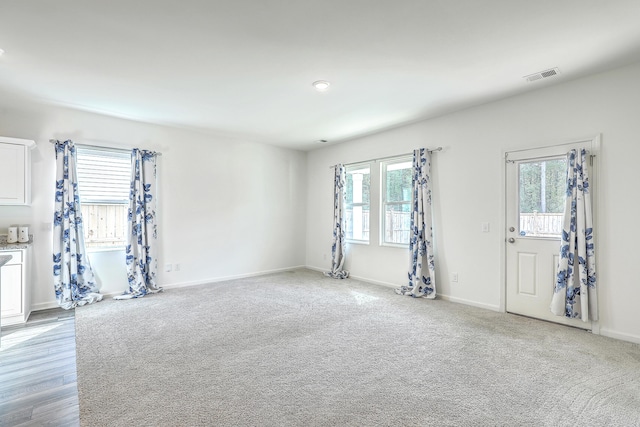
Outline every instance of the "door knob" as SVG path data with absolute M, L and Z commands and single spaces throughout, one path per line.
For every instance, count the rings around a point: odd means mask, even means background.
M 515 238 L 512 237 L 508 239 L 509 244 L 510 243 L 514 243 L 515 242 Z

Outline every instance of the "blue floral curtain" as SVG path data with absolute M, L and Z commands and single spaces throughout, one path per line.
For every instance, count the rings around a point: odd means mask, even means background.
M 121 295 L 113 298 L 118 299 L 127 299 L 141 297 L 147 294 L 163 291 L 156 283 L 157 268 L 156 247 L 157 232 L 156 217 L 156 163 L 157 153 L 138 149 L 132 149 L 132 174 L 129 200 L 127 244 L 126 249 L 126 261 L 129 289 Z
M 410 238 L 409 246 L 410 250 L 410 264 L 408 274 L 408 285 L 397 289 L 395 293 L 415 297 L 423 297 L 431 299 L 436 298 L 435 273 L 435 268 L 433 251 L 432 220 L 432 201 L 430 167 L 430 154 L 426 148 L 413 150 L 413 173 L 412 180 L 413 190 Z
M 344 279 L 349 276 L 349 272 L 343 269 L 346 249 L 344 224 L 345 226 L 344 207 L 346 203 L 345 194 L 345 188 L 346 174 L 344 165 L 339 164 L 335 166 L 334 185 L 334 208 L 333 227 L 332 262 L 331 271 L 323 273 L 327 276 L 339 279 Z
M 53 222 L 53 270 L 54 288 L 57 301 L 60 307 L 68 309 L 102 300 L 85 248 L 82 216 L 78 191 L 76 164 L 76 152 L 73 142 L 69 140 L 63 142 L 52 140 L 55 145 L 56 165 L 55 211 Z
M 578 318 L 586 322 L 590 319 L 594 321 L 598 320 L 596 285 L 595 250 L 593 235 L 593 225 L 588 174 L 586 159 L 587 153 L 586 149 L 574 150 L 568 153 L 568 160 L 565 209 L 557 279 L 551 304 L 551 310 L 553 314 L 570 318 Z

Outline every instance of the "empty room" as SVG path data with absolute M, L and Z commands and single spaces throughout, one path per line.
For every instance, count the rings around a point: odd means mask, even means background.
M 283 0 L 87 1 L 0 0 L 0 426 L 640 426 L 640 279 L 633 269 L 640 199 L 629 191 L 640 160 L 640 1 L 563 0 L 534 2 L 518 0 Z

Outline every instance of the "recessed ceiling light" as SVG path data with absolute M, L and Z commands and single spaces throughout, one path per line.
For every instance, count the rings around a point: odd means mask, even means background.
M 326 91 L 329 88 L 330 84 L 329 82 L 323 80 L 319 80 L 312 83 L 312 84 L 317 91 L 322 92 Z
M 0 55 L 1 57 L 4 52 L 4 50 L 0 49 Z

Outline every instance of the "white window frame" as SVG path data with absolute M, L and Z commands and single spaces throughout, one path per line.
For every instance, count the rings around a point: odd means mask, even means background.
M 409 205 L 411 208 L 412 198 L 411 192 L 408 200 L 390 202 L 386 200 L 387 194 L 386 190 L 387 186 L 387 172 L 389 168 L 398 165 L 408 163 L 410 168 L 412 168 L 413 159 L 411 155 L 406 156 L 401 156 L 385 160 L 380 162 L 380 234 L 379 238 L 380 246 L 407 248 L 409 247 L 409 242 L 404 243 L 390 242 L 386 242 L 386 206 L 396 206 Z
M 367 169 L 369 170 L 369 179 L 370 183 L 369 194 L 369 203 L 359 202 L 345 203 L 345 214 L 348 207 L 357 208 L 363 208 L 368 207 L 369 213 L 369 222 L 371 218 L 371 176 L 372 168 L 371 162 L 361 162 L 363 163 L 350 164 L 345 166 L 345 176 L 356 171 Z M 369 229 L 369 234 L 367 239 L 361 239 L 347 238 L 345 232 L 345 239 L 347 243 L 351 243 L 368 245 L 370 243 L 371 235 L 371 226 Z M 347 189 L 346 182 L 345 180 L 345 194 Z
M 129 200 L 131 169 L 131 150 L 104 148 L 77 144 L 76 149 L 80 203 L 83 216 L 83 225 L 85 236 L 85 242 L 88 252 L 116 251 L 123 250 L 126 245 L 127 220 Z M 84 166 L 88 155 L 95 161 L 98 156 L 107 159 L 118 159 L 113 162 L 119 166 L 116 175 L 119 183 L 112 185 L 114 192 L 90 191 L 90 185 L 94 188 L 100 184 L 100 180 L 109 173 L 99 169 L 101 165 L 95 165 L 95 172 L 103 175 L 96 178 L 89 177 Z M 115 217 L 107 219 L 109 227 L 113 221 L 124 221 L 114 229 L 114 233 L 120 232 L 117 239 L 110 239 L 116 243 L 99 245 L 91 238 L 93 226 L 89 211 L 101 215 L 105 214 L 109 206 L 117 207 L 111 210 Z

